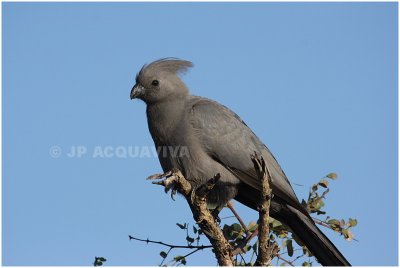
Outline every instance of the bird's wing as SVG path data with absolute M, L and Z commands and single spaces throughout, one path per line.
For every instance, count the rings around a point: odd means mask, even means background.
M 271 173 L 273 193 L 289 204 L 303 211 L 304 209 L 299 202 L 286 176 L 274 157 L 269 150 L 243 121 L 240 117 L 226 107 L 216 102 L 200 97 L 192 97 L 189 102 L 190 115 L 189 117 L 194 133 L 197 137 L 207 153 L 214 159 L 222 164 L 229 169 L 244 183 L 261 192 L 261 183 L 256 174 L 251 160 L 251 156 L 256 151 L 258 155 L 262 155 Z

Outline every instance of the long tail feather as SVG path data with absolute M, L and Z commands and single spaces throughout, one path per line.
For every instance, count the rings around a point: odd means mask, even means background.
M 352 266 L 335 246 L 319 229 L 312 220 L 301 212 L 294 208 L 289 206 L 281 212 L 279 216 L 280 220 L 290 228 L 300 239 L 314 255 L 320 263 L 324 266 Z

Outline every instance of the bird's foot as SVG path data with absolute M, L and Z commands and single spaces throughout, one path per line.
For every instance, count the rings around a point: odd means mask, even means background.
M 216 208 L 212 210 L 211 214 L 218 225 L 219 224 L 221 223 L 221 217 L 220 219 L 219 214 L 223 208 L 224 207 L 222 206 L 223 207 L 219 206 L 217 207 Z
M 209 193 L 214 187 L 217 183 L 221 177 L 220 173 L 218 173 L 214 175 L 213 178 L 209 179 L 206 183 L 195 189 L 195 194 L 202 197 L 206 197 Z
M 173 170 L 166 172 L 167 173 L 155 174 L 153 175 L 148 177 L 147 180 L 157 180 L 159 181 L 154 181 L 151 183 L 158 185 L 164 186 L 164 190 L 166 194 L 167 192 L 171 190 L 171 197 L 175 202 L 174 196 L 176 195 L 177 191 L 176 182 L 177 184 L 177 176 L 179 171 L 173 169 Z

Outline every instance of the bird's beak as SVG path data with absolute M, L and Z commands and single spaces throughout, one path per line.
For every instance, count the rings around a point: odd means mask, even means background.
M 130 94 L 130 98 L 133 99 L 137 98 L 142 96 L 144 92 L 144 87 L 139 84 L 136 84 L 132 89 Z

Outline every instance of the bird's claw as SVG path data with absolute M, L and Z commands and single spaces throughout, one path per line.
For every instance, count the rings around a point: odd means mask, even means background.
M 147 180 L 150 180 L 161 179 L 157 181 L 153 181 L 152 184 L 154 184 L 164 186 L 164 190 L 166 194 L 170 189 L 171 191 L 171 197 L 175 202 L 174 196 L 175 196 L 177 192 L 176 183 L 176 178 L 173 171 L 168 171 L 168 172 L 161 174 L 156 174 L 148 177 Z
M 217 208 L 215 209 L 211 212 L 211 214 L 218 225 L 219 224 L 221 223 L 221 218 L 219 216 L 220 209 Z
M 175 186 L 173 189 L 172 187 L 171 194 L 171 198 L 174 202 L 175 200 L 174 196 L 177 194 L 177 189 Z
M 172 171 L 169 171 L 165 173 L 160 173 L 152 175 L 145 179 L 147 180 L 151 180 L 158 179 L 167 178 L 171 176 L 172 175 Z M 156 184 L 158 183 L 154 183 L 152 184 Z

